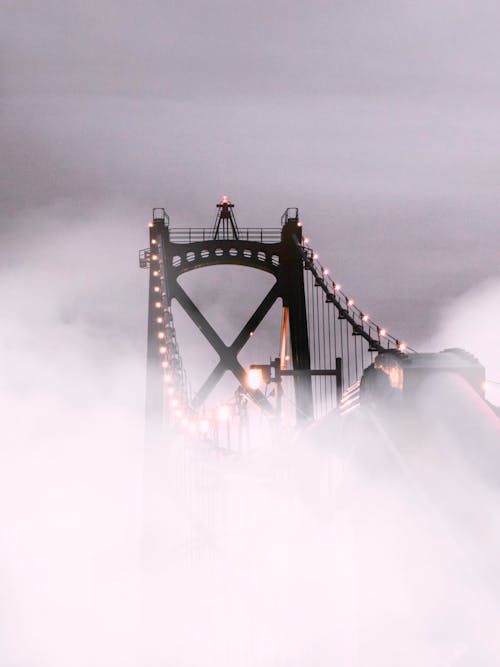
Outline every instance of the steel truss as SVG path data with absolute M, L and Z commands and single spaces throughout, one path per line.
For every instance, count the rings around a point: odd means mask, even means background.
M 167 341 L 168 336 L 163 327 L 171 317 L 171 303 L 176 300 L 204 336 L 219 357 L 219 361 L 195 396 L 191 398 L 184 386 L 183 392 L 192 410 L 201 407 L 227 370 L 232 373 L 241 385 L 245 386 L 245 370 L 238 360 L 238 355 L 277 300 L 281 299 L 284 307 L 288 309 L 291 350 L 294 370 L 310 370 L 310 360 L 301 245 L 302 232 L 297 209 L 287 209 L 281 230 L 276 236 L 276 230 L 239 230 L 231 210 L 233 205 L 224 198 L 218 206 L 219 211 L 210 239 L 204 232 L 188 230 L 182 236 L 170 229 L 169 218 L 163 209 L 154 209 L 153 220 L 150 226 L 150 248 L 141 253 L 141 265 L 150 267 L 147 402 L 148 422 L 159 423 L 163 410 L 163 397 L 161 374 L 158 370 L 158 351 L 169 347 L 165 342 L 176 342 L 173 336 Z M 234 340 L 231 345 L 227 346 L 177 280 L 183 273 L 205 267 L 219 265 L 239 265 L 266 272 L 274 276 L 275 282 Z M 302 373 L 294 378 L 297 421 L 303 422 L 312 418 L 312 394 L 310 377 Z M 259 389 L 248 391 L 252 399 L 267 412 L 273 412 L 273 408 Z M 177 366 L 171 369 L 170 359 L 163 362 L 169 373 L 176 373 L 178 381 L 183 379 L 180 356 L 175 348 L 173 358 L 180 358 Z M 163 315 L 158 315 L 160 301 Z
M 238 229 L 231 202 L 224 196 L 217 207 L 217 215 L 212 228 L 171 228 L 169 218 L 164 209 L 153 209 L 153 219 L 150 225 L 150 247 L 140 252 L 140 266 L 150 269 L 149 298 L 146 407 L 148 428 L 155 430 L 167 414 L 197 413 L 225 373 L 230 371 L 252 400 L 270 415 L 275 410 L 260 390 L 246 387 L 246 372 L 238 360 L 238 355 L 277 300 L 281 299 L 289 333 L 293 370 L 282 375 L 292 375 L 295 391 L 296 421 L 299 426 L 319 415 L 314 405 L 320 398 L 311 375 L 318 376 L 326 389 L 327 375 L 336 376 L 334 389 L 335 403 L 329 407 L 341 407 L 339 387 L 350 395 L 364 368 L 364 356 L 390 348 L 404 352 L 407 347 L 375 324 L 348 298 L 323 267 L 303 236 L 297 208 L 288 208 L 282 217 L 281 229 L 252 228 Z M 239 265 L 266 272 L 275 277 L 275 282 L 231 344 L 227 346 L 179 282 L 179 277 L 189 271 L 216 265 Z M 216 353 L 219 360 L 195 396 L 191 396 L 177 343 L 171 309 L 173 299 L 180 305 Z M 333 304 L 339 324 L 332 321 L 330 311 Z M 167 393 L 175 393 L 175 397 L 165 403 L 165 383 Z M 324 295 L 320 300 L 316 287 Z M 354 344 L 350 345 L 351 334 Z

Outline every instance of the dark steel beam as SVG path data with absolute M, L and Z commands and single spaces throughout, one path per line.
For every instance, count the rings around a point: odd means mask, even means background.
M 258 327 L 280 295 L 280 291 L 278 283 L 275 283 L 264 298 L 229 348 L 237 355 L 249 339 L 254 331 Z
M 171 289 L 171 297 L 176 299 L 219 356 L 220 360 L 218 364 L 204 384 L 194 401 L 196 405 L 201 405 L 226 371 L 231 371 L 241 384 L 245 385 L 246 372 L 237 359 L 237 355 L 250 336 L 252 324 L 258 325 L 262 320 L 278 296 L 274 286 L 266 296 L 255 312 L 230 347 L 226 346 L 215 330 L 182 287 L 175 281 Z M 272 410 L 272 407 L 261 392 L 252 392 L 252 396 L 257 403 L 265 409 Z
M 284 305 L 289 307 L 289 326 L 293 366 L 294 370 L 310 370 L 311 366 L 304 284 L 304 272 L 302 252 L 300 244 L 301 238 L 301 227 L 297 218 L 287 218 L 282 230 L 282 236 L 280 260 L 280 282 Z M 310 374 L 297 374 L 294 378 L 296 413 L 297 424 L 303 424 L 313 419 L 313 402 L 312 383 Z

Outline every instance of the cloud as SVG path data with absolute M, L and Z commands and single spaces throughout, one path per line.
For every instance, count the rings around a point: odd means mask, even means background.
M 499 377 L 496 338 L 498 247 L 496 156 L 498 13 L 491 3 L 439 3 L 435 7 L 341 3 L 188 3 L 171 8 L 162 3 L 73 3 L 7 2 L 2 29 L 2 287 L 0 397 L 3 405 L 0 480 L 2 601 L 0 605 L 0 662 L 7 667 L 119 666 L 171 664 L 270 665 L 498 665 L 497 563 L 496 489 L 463 463 L 449 439 L 421 443 L 416 469 L 402 470 L 381 441 L 339 437 L 339 449 L 309 439 L 272 448 L 262 427 L 255 452 L 236 460 L 177 442 L 166 443 L 147 463 L 143 510 L 143 417 L 146 280 L 137 270 L 137 249 L 146 244 L 146 220 L 153 205 L 166 206 L 176 226 L 211 226 L 214 203 L 224 191 L 235 201 L 241 226 L 275 226 L 285 206 L 299 205 L 308 235 L 335 277 L 373 317 L 415 346 L 419 338 L 433 350 L 458 344 L 477 355 L 495 381 Z M 441 332 L 428 342 L 441 316 Z
M 497 350 L 498 330 L 500 324 L 497 306 L 500 290 L 500 278 L 492 277 L 487 280 L 470 288 L 456 299 L 442 307 L 437 331 L 426 345 L 427 350 L 437 350 L 447 347 L 460 347 L 475 355 L 485 367 L 487 380 L 492 380 L 487 385 L 487 398 L 498 406 L 500 402 L 500 365 L 500 357 Z
M 1 532 L 4 600 L 0 614 L 2 664 L 58 667 L 63 665 L 210 664 L 230 665 L 329 664 L 334 660 L 346 665 L 393 665 L 494 664 L 500 652 L 492 629 L 497 625 L 496 563 L 488 554 L 496 553 L 498 534 L 491 510 L 498 504 L 497 490 L 463 462 L 450 441 L 422 443 L 421 455 L 409 465 L 402 435 L 401 456 L 395 458 L 382 439 L 361 433 L 346 440 L 333 424 L 323 445 L 312 431 L 295 442 L 271 443 L 262 427 L 249 455 L 232 457 L 169 438 L 143 456 L 143 327 L 136 325 L 146 288 L 138 289 L 135 262 L 128 264 L 138 234 L 108 210 L 95 212 L 93 224 L 77 213 L 68 222 L 64 206 L 42 220 L 40 211 L 19 228 L 19 261 L 3 270 L 2 281 L 7 287 L 2 333 L 2 402 L 6 407 L 2 428 L 1 504 L 4 509 Z M 48 233 L 42 242 L 25 245 L 37 220 Z M 497 292 L 484 289 L 484 308 Z

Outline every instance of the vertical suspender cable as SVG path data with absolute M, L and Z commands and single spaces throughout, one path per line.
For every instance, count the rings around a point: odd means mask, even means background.
M 347 356 L 347 387 L 349 387 L 351 383 L 350 359 L 349 333 L 348 330 L 347 321 L 348 320 L 344 320 L 345 328 L 346 345 L 347 351 L 346 358 Z
M 319 295 L 320 302 L 321 306 L 322 330 L 322 346 L 323 364 L 323 368 L 327 368 L 327 338 L 325 324 L 325 318 L 326 314 L 325 309 L 325 304 L 323 296 L 323 291 L 321 288 Z M 322 377 L 323 395 L 323 414 L 325 414 L 328 408 L 327 403 L 328 398 L 326 377 Z
M 343 335 L 342 322 L 343 321 L 339 320 L 340 342 L 340 356 L 341 356 L 344 361 L 345 359 L 344 348 Z M 344 377 L 345 379 L 345 372 L 343 370 L 342 375 L 342 390 L 344 391 L 346 387 L 345 386 Z M 343 368 L 344 370 L 345 369 L 345 364 L 343 364 Z M 335 319 L 338 319 L 338 315 L 337 318 Z
M 316 305 L 317 325 L 318 356 L 317 368 L 322 368 L 322 356 L 321 333 L 321 329 L 320 320 L 321 314 L 320 310 L 319 289 L 317 285 L 315 288 L 315 301 Z M 318 409 L 316 413 L 317 419 L 320 415 L 322 401 L 322 388 L 321 377 L 317 377 L 318 394 L 319 398 L 318 405 Z
M 329 304 L 325 302 L 326 308 L 327 325 L 328 337 L 328 368 L 331 369 L 332 367 L 332 352 L 331 333 L 330 316 L 331 308 L 329 308 Z M 328 385 L 329 395 L 329 409 L 333 409 L 333 392 L 332 377 L 330 377 Z
M 358 337 L 356 336 L 352 336 L 354 339 L 354 348 L 355 368 L 355 376 L 354 381 L 357 381 L 359 376 L 358 368 L 358 364 L 357 341 Z

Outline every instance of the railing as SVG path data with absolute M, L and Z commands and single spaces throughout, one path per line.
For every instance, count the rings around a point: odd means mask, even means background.
M 415 352 L 415 350 L 388 333 L 385 328 L 379 326 L 350 299 L 341 289 L 341 285 L 335 282 L 329 272 L 318 262 L 318 256 L 311 247 L 307 246 L 304 241 L 300 246 L 305 269 L 310 271 L 315 279 L 315 286 L 321 288 L 325 294 L 327 303 L 333 303 L 337 309 L 339 319 L 347 320 L 351 326 L 353 335 L 362 337 L 370 344 L 369 351 L 380 351 L 387 349 L 394 348 L 402 352 Z
M 215 240 L 240 241 L 251 241 L 263 243 L 278 243 L 281 239 L 281 230 L 276 228 L 239 228 L 237 238 L 231 229 L 225 232 L 221 228 L 215 237 L 213 228 L 170 228 L 169 233 L 170 242 L 181 243 L 202 242 Z
M 343 392 L 342 398 L 338 407 L 339 413 L 342 417 L 357 409 L 360 405 L 360 383 L 361 382 L 357 381 L 352 385 L 348 389 Z
M 149 268 L 150 264 L 150 260 L 151 252 L 150 248 L 144 248 L 146 249 L 141 249 L 139 252 L 139 264 L 140 268 Z

